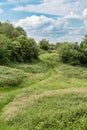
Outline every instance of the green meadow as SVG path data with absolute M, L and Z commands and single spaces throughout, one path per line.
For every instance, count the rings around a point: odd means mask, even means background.
M 21 64 L 15 63 L 13 63 L 7 66 L 0 66 L 0 130 L 87 130 L 87 67 L 79 66 L 73 66 L 66 64 L 64 64 L 60 62 L 58 54 L 55 52 L 51 53 L 47 53 L 41 54 L 40 53 L 38 61 L 29 64 L 19 63 Z

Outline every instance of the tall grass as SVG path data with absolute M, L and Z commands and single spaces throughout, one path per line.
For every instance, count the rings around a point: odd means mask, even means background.
M 2 66 L 0 66 L 0 87 L 4 87 L 8 86 L 9 87 L 15 87 L 21 84 L 27 76 L 26 72 L 25 74 L 24 71 L 17 69 L 14 68 L 14 69 L 8 67 Z
M 44 53 L 46 54 L 41 54 L 39 57 L 39 61 L 29 64 L 13 64 L 9 65 L 9 67 L 4 66 L 0 66 L 0 87 L 4 88 L 5 87 L 10 87 L 11 91 L 6 91 L 6 89 L 3 89 L 3 94 L 0 88 L 0 92 L 0 124 L 0 130 L 87 130 L 87 97 L 86 93 L 82 94 L 78 93 L 66 93 L 68 94 L 60 93 L 55 95 L 45 96 L 37 98 L 35 94 L 40 94 L 44 91 L 52 90 L 65 89 L 65 87 L 67 92 L 67 88 L 74 88 L 82 87 L 83 89 L 87 87 L 87 68 L 85 67 L 76 66 L 72 66 L 60 63 L 58 58 L 58 54 L 54 53 Z M 20 110 L 15 112 L 16 116 L 8 118 L 7 122 L 5 122 L 9 113 L 6 117 L 4 113 L 9 110 L 10 113 L 11 108 L 15 108 L 13 109 L 20 108 L 18 109 Z M 38 100 L 32 100 L 32 98 L 36 99 Z M 30 104 L 31 100 L 33 102 Z

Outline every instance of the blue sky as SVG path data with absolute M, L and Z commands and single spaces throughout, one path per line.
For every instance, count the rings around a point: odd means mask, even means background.
M 0 21 L 3 22 L 8 20 L 16 26 L 22 26 L 26 31 L 28 36 L 31 37 L 35 38 L 36 41 L 38 41 L 44 38 L 48 40 L 53 43 L 63 41 L 69 41 L 73 42 L 77 41 L 77 42 L 81 41 L 81 40 L 87 32 L 87 1 L 85 0 L 0 0 Z

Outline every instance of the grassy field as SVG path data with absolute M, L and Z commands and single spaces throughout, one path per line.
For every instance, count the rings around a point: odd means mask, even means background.
M 0 130 L 87 130 L 87 69 L 86 67 L 76 66 L 72 66 L 65 64 L 63 64 L 59 61 L 58 54 L 54 53 L 48 53 L 44 54 L 39 55 L 39 61 L 35 61 L 34 63 L 28 64 L 10 64 L 8 67 L 4 66 L 0 66 Z

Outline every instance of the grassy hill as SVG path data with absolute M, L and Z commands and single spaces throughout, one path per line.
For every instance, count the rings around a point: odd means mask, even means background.
M 39 61 L 35 61 L 34 63 L 28 64 L 10 64 L 8 67 L 4 66 L 0 66 L 0 125 L 0 130 L 87 130 L 87 68 L 85 67 L 77 66 L 73 66 L 65 64 L 64 64 L 59 61 L 58 54 L 54 53 L 44 53 L 46 54 L 41 54 L 39 57 Z

